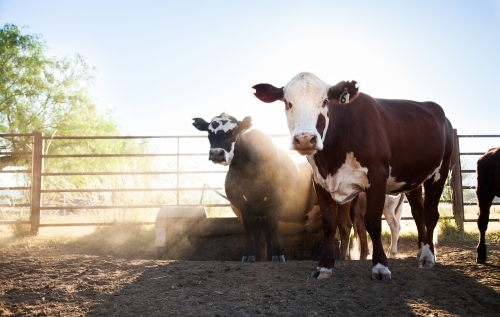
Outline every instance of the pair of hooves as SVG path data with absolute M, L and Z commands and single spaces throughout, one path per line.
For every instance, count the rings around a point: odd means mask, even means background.
M 253 263 L 256 261 L 255 256 L 245 256 L 245 254 L 242 258 L 241 262 L 244 263 Z M 283 255 L 273 255 L 272 258 L 272 262 L 285 262 L 285 256 Z

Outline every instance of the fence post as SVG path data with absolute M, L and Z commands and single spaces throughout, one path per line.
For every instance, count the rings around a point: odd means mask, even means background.
M 43 147 L 42 142 L 42 134 L 39 132 L 34 132 L 33 135 L 32 167 L 31 194 L 31 207 L 30 220 L 31 226 L 30 235 L 38 235 L 39 231 L 40 221 L 41 191 L 41 184 L 42 162 Z
M 452 205 L 453 213 L 457 227 L 462 233 L 464 230 L 464 214 L 463 199 L 462 178 L 461 173 L 460 154 L 458 134 L 456 129 L 454 129 L 454 144 L 451 161 L 452 171 L 450 183 L 452 190 Z

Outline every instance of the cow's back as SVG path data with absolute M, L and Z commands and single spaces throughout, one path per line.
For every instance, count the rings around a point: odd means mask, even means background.
M 406 100 L 399 100 L 377 99 L 365 94 L 361 93 L 348 104 L 340 104 L 334 105 L 331 111 L 334 115 L 330 124 L 328 134 L 333 136 L 334 140 L 327 145 L 331 152 L 337 151 L 343 153 L 332 153 L 332 156 L 340 156 L 334 160 L 338 163 L 330 167 L 335 172 L 345 160 L 344 156 L 349 152 L 355 153 L 357 160 L 365 167 L 389 165 L 391 175 L 409 184 L 419 184 L 432 174 L 436 168 L 440 166 L 443 158 L 450 156 L 453 148 L 453 129 L 440 106 L 432 102 L 418 102 Z
M 500 197 L 500 147 L 498 148 L 493 148 L 489 150 L 482 156 L 478 159 L 477 164 L 477 183 L 478 187 L 477 190 L 485 190 L 490 191 L 491 189 L 493 195 Z

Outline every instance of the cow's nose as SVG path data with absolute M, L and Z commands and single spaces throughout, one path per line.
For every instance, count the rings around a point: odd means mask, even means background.
M 213 161 L 214 162 L 223 162 L 225 159 L 224 150 L 220 149 L 211 149 L 209 153 L 209 160 Z
M 303 133 L 299 135 L 295 135 L 293 141 L 294 148 L 297 150 L 308 150 L 315 149 L 317 142 L 317 138 L 315 134 L 309 133 Z

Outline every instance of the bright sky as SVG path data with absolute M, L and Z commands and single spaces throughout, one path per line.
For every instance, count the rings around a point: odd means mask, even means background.
M 193 117 L 202 117 L 208 121 L 225 110 L 240 119 L 250 114 L 256 127 L 267 133 L 288 133 L 283 103 L 263 104 L 255 98 L 251 86 L 265 81 L 281 88 L 298 72 L 311 71 L 330 84 L 352 79 L 358 81 L 361 91 L 376 97 L 435 101 L 441 105 L 459 134 L 500 134 L 500 103 L 496 98 L 500 89 L 500 0 L 408 1 L 269 1 L 197 1 L 25 0 L 0 0 L 0 24 L 10 23 L 30 27 L 24 32 L 41 34 L 49 47 L 49 55 L 82 54 L 89 64 L 97 68 L 96 83 L 91 92 L 98 107 L 115 109 L 123 133 L 131 135 L 201 135 L 191 124 Z

